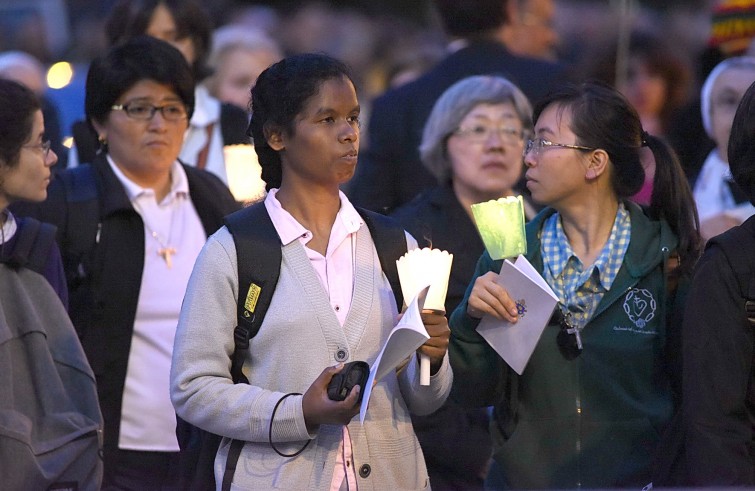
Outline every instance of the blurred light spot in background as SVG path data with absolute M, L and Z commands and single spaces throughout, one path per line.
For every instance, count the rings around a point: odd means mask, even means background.
M 67 62 L 57 62 L 50 67 L 47 73 L 47 83 L 50 88 L 55 89 L 60 89 L 66 87 L 72 80 L 74 72 L 71 64 Z

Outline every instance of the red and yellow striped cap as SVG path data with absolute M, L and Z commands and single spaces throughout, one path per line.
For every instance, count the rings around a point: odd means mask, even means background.
M 722 0 L 713 8 L 711 19 L 711 31 L 708 43 L 710 47 L 718 47 L 724 55 L 731 56 L 743 54 L 748 48 L 755 35 L 755 0 Z

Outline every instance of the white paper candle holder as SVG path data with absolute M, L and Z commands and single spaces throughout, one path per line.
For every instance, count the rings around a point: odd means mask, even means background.
M 450 253 L 437 249 L 423 248 L 409 251 L 403 256 L 397 260 L 398 273 L 405 302 L 409 302 L 425 287 L 430 286 L 425 300 L 423 309 L 439 312 L 445 312 L 445 302 L 453 257 Z M 420 385 L 430 385 L 430 359 L 423 354 L 420 358 Z
M 520 254 L 526 254 L 527 247 L 525 229 L 525 220 L 522 196 L 511 196 L 471 205 L 471 209 L 479 232 L 487 250 L 492 259 L 497 260 L 510 257 L 516 257 Z
M 260 200 L 265 197 L 265 183 L 261 177 L 261 169 L 256 152 L 253 146 L 248 144 L 239 144 L 237 145 L 228 145 L 223 147 L 224 155 L 225 165 L 229 188 L 235 199 L 240 203 L 249 204 Z
M 423 309 L 439 311 L 445 311 L 445 303 L 453 255 L 447 252 L 437 249 L 423 248 L 409 251 L 396 262 L 403 295 L 407 303 L 424 287 L 430 285 Z

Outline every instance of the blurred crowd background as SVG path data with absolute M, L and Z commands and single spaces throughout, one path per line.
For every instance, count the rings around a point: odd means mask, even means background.
M 536 153 L 545 145 L 591 151 L 604 148 L 600 143 L 588 147 L 531 139 L 531 107 L 556 84 L 597 79 L 616 88 L 638 112 L 600 125 L 592 113 L 590 127 L 643 130 L 641 156 L 645 179 L 641 190 L 630 198 L 643 206 L 675 199 L 687 210 L 686 189 L 669 169 L 679 170 L 670 157 L 656 161 L 656 151 L 664 139 L 677 154 L 692 188 L 705 240 L 745 221 L 755 210 L 730 174 L 726 151 L 730 129 L 740 100 L 755 77 L 755 0 L 494 0 L 464 3 L 460 0 L 55 0 L 0 0 L 0 78 L 15 79 L 41 96 L 47 142 L 39 143 L 55 173 L 88 161 L 111 173 L 133 140 L 89 126 L 84 120 L 85 85 L 90 64 L 112 47 L 143 34 L 169 42 L 179 50 L 192 69 L 183 79 L 194 83 L 194 108 L 178 156 L 185 165 L 213 171 L 229 188 L 227 211 L 217 196 L 197 196 L 197 210 L 217 206 L 213 216 L 222 217 L 234 206 L 264 197 L 264 182 L 250 193 L 234 190 L 256 160 L 246 134 L 250 88 L 263 70 L 285 56 L 307 52 L 322 52 L 349 64 L 360 102 L 359 163 L 354 179 L 343 189 L 356 206 L 395 215 L 414 236 L 457 256 L 446 312 L 451 313 L 463 296 L 483 245 L 472 223 L 468 206 L 500 196 L 528 193 L 522 185 L 522 150 Z M 109 399 L 100 397 L 105 421 L 105 466 L 123 466 L 123 476 L 132 472 L 125 456 L 107 456 L 143 444 L 138 437 L 124 443 L 118 440 L 121 414 L 135 421 L 133 411 L 157 416 L 149 423 L 164 430 L 174 417 L 166 391 L 173 332 L 158 339 L 167 348 L 157 353 L 141 348 L 139 360 L 148 360 L 165 378 L 153 383 L 151 367 L 135 375 L 126 371 L 129 348 L 117 352 L 119 372 L 103 369 Z M 413 421 L 427 458 L 434 489 L 444 489 L 441 474 L 447 470 L 449 483 L 458 478 L 481 486 L 489 461 L 488 412 L 479 408 L 469 411 L 448 405 L 430 417 Z M 423 130 L 437 97 L 453 83 L 472 74 L 503 74 L 517 85 L 474 101 L 472 89 L 456 90 L 471 98 L 446 112 L 440 109 L 426 139 Z M 167 284 L 158 259 L 143 269 L 159 280 L 141 284 L 165 289 L 158 311 L 163 333 L 174 327 L 198 248 L 191 255 L 176 256 L 183 266 Z M 129 336 L 135 332 L 128 319 L 152 321 L 153 312 L 134 297 L 132 307 L 114 296 L 114 310 L 106 310 L 104 301 L 69 308 L 75 325 L 100 309 Z M 179 121 L 188 102 L 156 106 L 111 98 L 104 114 L 121 109 L 132 119 L 147 121 L 160 108 L 163 120 Z M 153 410 L 123 403 L 115 392 L 140 375 L 155 395 Z M 74 294 L 90 302 L 95 286 L 124 282 L 123 295 L 139 292 L 140 284 L 104 268 Z M 163 241 L 144 219 L 145 232 L 168 267 L 178 248 L 171 244 L 172 210 Z M 489 112 L 480 121 L 516 120 L 513 127 L 461 126 L 462 121 L 480 107 Z M 142 227 L 130 215 L 112 214 L 124 232 L 111 241 L 125 244 L 131 232 L 141 237 Z M 499 180 L 487 179 L 481 164 L 485 152 L 498 153 L 495 165 L 508 171 Z M 174 459 L 177 443 L 169 430 L 151 439 L 173 450 L 159 458 Z M 200 223 L 197 215 L 195 236 L 174 235 L 190 241 L 220 225 Z M 448 157 L 451 134 L 463 135 L 458 156 Z M 89 341 L 93 359 L 112 346 Z M 165 210 L 187 208 L 194 202 L 171 199 Z M 148 181 L 172 183 L 169 172 L 155 172 Z M 150 67 L 174 73 L 161 54 Z M 89 92 L 104 99 L 99 83 L 93 76 Z M 99 244 L 101 223 L 91 220 Z M 536 213 L 534 200 L 527 207 L 527 219 Z M 47 200 L 48 212 L 64 198 Z M 144 67 L 146 47 L 135 57 Z M 171 88 L 155 83 L 158 96 Z M 506 15 L 493 15 L 499 6 L 506 5 Z M 420 159 L 420 140 L 429 142 Z M 486 82 L 472 79 L 470 88 Z
M 364 109 L 368 115 L 370 101 L 390 87 L 412 79 L 443 56 L 448 42 L 429 0 L 392 0 L 270 1 L 215 0 L 202 3 L 215 29 L 227 26 L 240 26 L 248 31 L 258 32 L 273 40 L 285 54 L 312 51 L 324 52 L 346 61 L 355 72 Z M 672 55 L 675 89 L 667 97 L 674 107 L 680 107 L 699 94 L 699 86 L 715 60 L 706 63 L 705 52 L 711 40 L 712 12 L 717 2 L 713 0 L 554 0 L 542 11 L 525 12 L 524 33 L 514 34 L 519 39 L 548 38 L 551 49 L 531 54 L 564 62 L 586 77 L 600 77 L 617 84 L 616 53 L 622 46 L 622 34 L 641 32 Z M 28 83 L 46 96 L 59 113 L 61 145 L 70 146 L 72 123 L 83 118 L 84 83 L 89 62 L 108 48 L 105 22 L 116 0 L 0 0 L 0 52 L 19 51 L 33 56 L 39 63 L 40 72 Z M 59 168 L 66 167 L 63 154 Z

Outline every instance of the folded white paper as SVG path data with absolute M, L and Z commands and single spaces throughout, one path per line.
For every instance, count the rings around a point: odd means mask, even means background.
M 391 331 L 380 353 L 371 368 L 369 377 L 363 389 L 364 392 L 360 408 L 360 421 L 363 425 L 373 386 L 376 383 L 393 370 L 408 357 L 413 356 L 417 349 L 430 338 L 425 328 L 420 314 L 422 310 L 429 287 L 425 287 L 412 300 L 398 323 Z
M 478 332 L 507 363 L 511 368 L 521 375 L 529 360 L 549 320 L 559 299 L 545 281 L 524 256 L 519 255 L 515 263 L 505 260 L 499 275 L 498 283 L 505 288 L 517 304 L 519 315 L 518 322 L 512 323 L 487 315 L 482 318 L 477 328 Z

